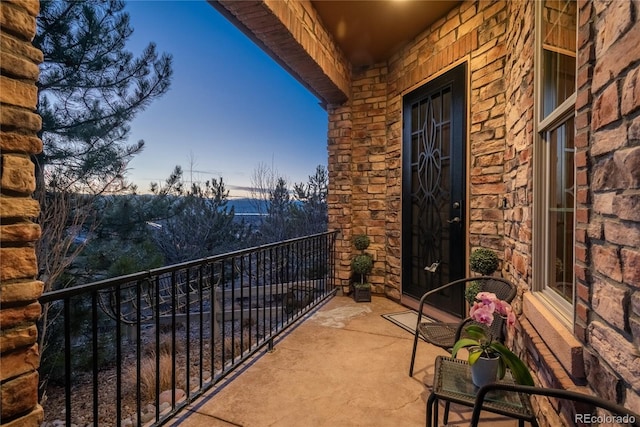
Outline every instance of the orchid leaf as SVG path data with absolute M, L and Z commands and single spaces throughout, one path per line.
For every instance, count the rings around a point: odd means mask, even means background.
M 506 371 L 506 366 L 504 360 L 501 358 L 499 358 L 498 367 L 498 377 L 499 379 L 503 379 L 505 375 Z
M 474 365 L 480 357 L 482 355 L 482 351 L 480 350 L 476 350 L 478 351 L 470 351 L 469 355 L 468 360 L 469 365 Z
M 478 346 L 481 344 L 476 340 L 468 338 L 463 338 L 457 341 L 452 349 L 452 357 L 456 358 L 456 355 L 460 349 L 467 347 L 474 346 Z
M 471 338 L 478 341 L 486 339 L 486 330 L 481 327 L 477 325 L 471 325 L 465 328 L 465 330 L 466 334 Z
M 533 386 L 534 384 L 533 379 L 527 367 L 521 359 L 505 346 L 498 342 L 491 343 L 491 348 L 500 354 L 501 358 L 511 371 L 516 383 L 520 384 Z

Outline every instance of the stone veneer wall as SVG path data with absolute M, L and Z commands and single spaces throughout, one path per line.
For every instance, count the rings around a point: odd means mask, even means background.
M 578 64 L 576 114 L 577 179 L 576 250 L 577 305 L 574 333 L 585 345 L 585 369 L 589 384 L 599 395 L 620 403 L 640 413 L 640 37 L 640 3 L 631 0 L 607 1 L 584 1 L 579 1 Z
M 640 411 L 640 359 L 638 355 L 640 340 L 640 208 L 640 68 L 638 64 L 640 57 L 640 26 L 637 15 L 637 4 L 630 1 L 606 2 L 578 1 L 578 36 L 576 120 L 576 264 L 577 298 L 573 333 L 583 344 L 585 384 L 600 396 Z M 533 106 L 534 8 L 532 2 L 509 2 L 509 13 L 511 17 L 507 47 L 509 58 L 506 70 L 507 88 L 507 148 L 505 171 L 509 208 L 505 210 L 505 274 L 521 284 L 531 283 L 531 254 L 533 175 Z M 522 318 L 519 330 L 511 343 L 521 355 L 525 353 L 538 383 L 544 386 L 581 390 L 567 374 L 526 318 Z M 544 399 L 535 399 L 541 425 L 559 426 L 558 413 L 563 413 L 571 426 L 572 407 Z
M 43 419 L 42 409 L 38 404 L 38 375 L 39 355 L 36 342 L 37 332 L 35 323 L 40 315 L 40 306 L 38 300 L 44 285 L 36 280 L 37 266 L 34 245 L 40 235 L 40 228 L 31 221 L 39 214 L 39 205 L 31 196 L 35 188 L 34 168 L 29 156 L 41 151 L 42 143 L 36 135 L 41 126 L 41 118 L 36 114 L 38 65 L 42 60 L 42 53 L 31 45 L 36 29 L 35 19 L 39 10 L 39 2 L 35 0 L 8 0 L 0 2 L 0 146 L 1 154 L 0 187 L 0 386 L 1 403 L 0 424 L 10 426 L 39 426 Z
M 534 2 L 464 2 L 387 62 L 353 72 L 350 100 L 344 105 L 330 109 L 329 151 L 335 189 L 330 196 L 330 223 L 343 231 L 343 250 L 339 275 L 344 284 L 349 282 L 350 237 L 363 232 L 372 236 L 375 265 L 372 281 L 376 289 L 397 300 L 400 296 L 400 217 L 401 183 L 402 95 L 462 60 L 468 60 L 470 77 L 469 165 L 470 179 L 470 247 L 481 246 L 493 248 L 503 255 L 503 275 L 513 280 L 525 292 L 532 281 L 533 154 L 534 130 Z M 640 303 L 639 220 L 640 120 L 637 113 L 640 96 L 639 44 L 640 30 L 634 18 L 637 5 L 630 0 L 612 3 L 580 1 L 579 37 L 576 160 L 577 168 L 577 227 L 576 268 L 578 299 L 574 334 L 585 343 L 585 382 L 600 395 L 638 410 Z M 524 317 L 511 343 L 529 362 L 539 385 L 581 390 L 564 369 L 530 323 Z M 571 409 L 541 398 L 536 404 L 544 425 L 557 425 L 562 422 L 557 413 L 570 413 Z M 507 209 L 501 209 L 502 197 L 506 197 Z
M 321 21 L 315 9 L 309 0 L 268 0 L 260 1 L 212 0 L 211 4 L 229 19 L 313 93 L 326 105 L 343 102 L 349 97 L 349 65 Z
M 508 56 L 505 69 L 506 93 L 506 134 L 504 158 L 504 180 L 505 184 L 504 231 L 503 239 L 505 264 L 503 270 L 503 274 L 526 289 L 532 278 L 531 269 L 532 238 L 533 156 L 532 142 L 534 138 L 533 120 L 534 114 L 534 52 L 535 48 L 534 25 L 535 6 L 533 2 L 508 2 L 510 21 L 506 45 Z
M 328 196 L 328 226 L 330 230 L 339 230 L 340 233 L 336 242 L 336 279 L 339 285 L 348 287 L 350 275 L 350 263 L 352 250 L 351 239 L 353 235 L 352 228 L 351 184 L 352 178 L 351 143 L 352 113 L 349 106 L 328 106 L 328 173 L 329 177 Z
M 509 25 L 506 44 L 507 56 L 505 71 L 506 99 L 506 142 L 504 160 L 504 176 L 506 204 L 504 211 L 504 258 L 503 275 L 519 285 L 523 292 L 528 290 L 532 280 L 533 195 L 534 191 L 533 175 L 534 131 L 534 98 L 535 2 L 508 2 Z M 569 389 L 586 392 L 579 389 L 529 321 L 521 315 L 514 336 L 510 337 L 510 346 L 527 361 L 537 384 L 545 387 Z M 558 413 L 572 410 L 564 404 L 536 397 L 534 407 L 540 424 L 550 426 L 569 425 L 559 417 Z M 521 299 L 517 298 L 513 305 L 517 312 L 522 314 Z
M 473 107 L 469 123 L 470 128 L 469 151 L 471 176 L 470 219 L 470 245 L 489 247 L 502 253 L 502 236 L 504 229 L 501 202 L 506 187 L 503 181 L 505 142 L 505 90 L 503 72 L 505 64 L 505 42 L 507 22 L 506 3 L 471 1 L 462 4 L 421 34 L 410 44 L 392 57 L 388 62 L 352 72 L 351 99 L 344 105 L 330 109 L 329 167 L 336 170 L 330 177 L 336 187 L 330 194 L 330 227 L 343 230 L 343 249 L 351 251 L 349 240 L 354 234 L 367 233 L 373 239 L 369 252 L 374 255 L 374 269 L 370 278 L 376 292 L 383 292 L 392 299 L 400 299 L 401 247 L 401 188 L 402 96 L 432 78 L 440 72 L 464 60 L 468 60 L 470 77 L 470 97 L 468 101 Z M 338 274 L 343 285 L 348 284 L 350 253 L 345 253 L 339 263 Z

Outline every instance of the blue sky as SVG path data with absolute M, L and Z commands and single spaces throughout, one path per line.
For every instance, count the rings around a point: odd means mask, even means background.
M 327 165 L 327 114 L 319 105 L 316 98 L 204 0 L 184 1 L 129 1 L 126 7 L 134 33 L 126 47 L 137 55 L 150 42 L 155 42 L 159 52 L 172 53 L 174 74 L 170 91 L 154 102 L 132 122 L 130 141 L 145 140 L 145 149 L 129 165 L 128 179 L 137 184 L 140 192 L 148 191 L 150 182 L 163 182 L 177 165 L 182 165 L 187 181 L 192 168 L 194 181 L 223 177 L 233 197 L 243 195 L 234 188 L 250 186 L 252 173 L 260 163 L 272 166 L 292 182 L 306 182 L 318 164 Z

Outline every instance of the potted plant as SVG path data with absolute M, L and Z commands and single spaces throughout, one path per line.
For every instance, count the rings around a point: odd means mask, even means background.
M 483 276 L 490 276 L 499 268 L 499 260 L 494 251 L 484 248 L 478 248 L 471 253 L 469 260 L 471 270 L 478 273 Z
M 353 258 L 351 265 L 353 273 L 359 277 L 359 281 L 354 280 L 352 283 L 354 294 L 354 300 L 358 302 L 371 302 L 371 285 L 366 281 L 366 277 L 371 271 L 373 267 L 373 257 L 369 254 L 364 252 L 368 247 L 370 243 L 369 237 L 364 234 L 354 236 L 353 241 L 355 248 L 362 252 Z
M 492 336 L 488 336 L 486 330 L 478 325 L 471 325 L 465 328 L 466 336 L 457 341 L 452 349 L 452 357 L 456 356 L 459 350 L 466 347 L 469 353 L 468 361 L 471 368 L 472 380 L 476 386 L 480 387 L 494 381 L 498 378 L 504 378 L 507 366 L 510 370 L 516 383 L 526 385 L 534 385 L 530 372 L 522 360 L 503 344 L 494 340 Z M 480 292 L 475 296 L 475 301 L 470 310 L 470 317 L 478 323 L 489 326 L 492 324 L 496 315 L 505 318 L 509 327 L 515 323 L 515 316 L 509 303 L 497 298 L 495 294 L 488 292 Z

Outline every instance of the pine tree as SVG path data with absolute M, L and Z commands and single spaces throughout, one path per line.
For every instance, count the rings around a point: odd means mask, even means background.
M 328 221 L 327 199 L 328 185 L 328 177 L 327 170 L 322 165 L 318 165 L 314 175 L 310 175 L 307 184 L 299 183 L 294 185 L 294 197 L 300 204 L 294 204 L 292 216 L 295 223 L 296 235 L 300 236 L 313 234 L 327 231 Z
M 70 0 L 41 1 L 41 9 L 37 21 L 37 34 L 32 44 L 43 52 L 44 60 L 40 68 L 38 110 L 43 122 L 40 134 L 45 149 L 35 159 L 39 189 L 80 191 L 95 194 L 124 185 L 124 172 L 131 158 L 142 150 L 144 141 L 128 144 L 129 124 L 135 116 L 169 89 L 172 72 L 170 55 L 158 55 L 154 44 L 150 43 L 138 58 L 124 48 L 133 31 L 122 1 Z
M 48 287 L 63 285 L 55 284 L 82 249 L 82 245 L 74 245 L 71 229 L 89 236 L 100 216 L 93 210 L 97 196 L 109 192 L 117 192 L 129 187 L 124 178 L 127 165 L 134 155 L 142 150 L 144 142 L 129 143 L 130 124 L 136 115 L 169 89 L 172 74 L 171 55 L 158 56 L 155 45 L 151 42 L 138 58 L 126 49 L 126 43 L 133 31 L 122 1 L 74 0 L 45 0 L 40 3 L 40 13 L 37 18 L 37 33 L 32 44 L 43 52 L 38 88 L 38 112 L 42 118 L 42 129 L 39 135 L 43 142 L 43 153 L 33 157 L 36 174 L 36 195 L 41 205 L 40 223 L 42 230 L 38 251 L 40 277 L 46 281 Z
M 203 183 L 192 183 L 191 188 L 185 192 L 182 185 L 174 185 L 182 182 L 182 168 L 176 167 L 171 177 L 167 180 L 167 184 L 173 182 L 173 191 L 166 194 L 173 197 L 173 202 L 167 212 L 159 212 L 163 216 L 156 220 L 162 227 L 152 232 L 153 239 L 164 255 L 167 265 L 237 250 L 243 247 L 249 231 L 243 222 L 235 221 L 235 213 L 234 208 L 228 206 L 229 193 L 222 178 L 209 180 Z M 158 194 L 166 188 L 153 185 L 154 191 Z
M 269 192 L 269 202 L 267 215 L 261 225 L 260 229 L 264 243 L 268 243 L 285 240 L 292 237 L 291 222 L 291 211 L 292 201 L 290 196 L 287 182 L 283 177 L 279 177 L 274 188 Z

